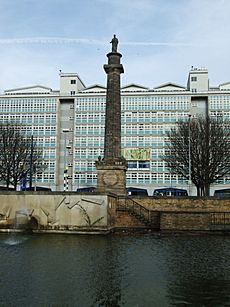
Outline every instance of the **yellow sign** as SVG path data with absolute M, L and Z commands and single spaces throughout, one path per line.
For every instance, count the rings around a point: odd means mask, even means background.
M 150 159 L 150 149 L 148 148 L 131 148 L 133 149 L 124 148 L 122 151 L 122 153 L 125 159 L 129 161 L 131 160 L 136 161 L 149 161 Z

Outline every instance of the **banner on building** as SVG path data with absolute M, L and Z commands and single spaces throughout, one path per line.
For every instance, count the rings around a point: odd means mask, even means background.
M 122 150 L 122 154 L 126 160 L 130 161 L 149 161 L 150 159 L 150 148 L 125 148 Z

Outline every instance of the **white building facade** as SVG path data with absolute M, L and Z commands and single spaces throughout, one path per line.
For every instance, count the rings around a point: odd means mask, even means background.
M 6 90 L 0 97 L 0 123 L 16 122 L 22 124 L 22 128 L 25 133 L 33 136 L 37 144 L 43 151 L 43 158 L 47 167 L 43 172 L 37 174 L 33 182 L 38 186 L 48 187 L 55 191 L 61 191 L 65 189 L 74 191 L 78 188 L 96 186 L 97 177 L 95 163 L 99 156 L 103 157 L 106 92 L 106 88 L 98 84 L 87 88 L 77 74 L 60 73 L 60 89 L 56 91 L 40 85 L 16 89 Z M 122 113 L 122 140 L 123 154 L 128 161 L 127 182 L 127 187 L 140 187 L 148 190 L 149 195 L 152 195 L 155 188 L 170 187 L 175 187 L 188 189 L 188 181 L 178 176 L 169 172 L 161 158 L 164 153 L 164 149 L 166 133 L 180 119 L 188 119 L 189 115 L 204 114 L 226 118 L 230 118 L 230 82 L 214 87 L 209 87 L 208 70 L 192 68 L 189 73 L 187 87 L 172 83 L 168 83 L 151 89 L 144 86 L 133 84 L 122 87 L 121 91 Z M 226 177 L 211 188 L 211 194 L 215 189 L 226 187 L 230 182 L 230 178 Z M 65 169 L 68 175 L 67 187 L 64 187 L 64 173 Z M 190 193 L 195 194 L 194 186 Z

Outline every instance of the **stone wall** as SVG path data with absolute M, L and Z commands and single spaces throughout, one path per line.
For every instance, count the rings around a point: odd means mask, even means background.
M 210 222 L 209 224 L 210 218 L 209 213 L 205 213 L 179 212 L 161 212 L 160 217 L 160 229 L 163 230 L 169 230 L 174 231 L 178 230 L 183 231 L 192 231 L 194 230 L 199 231 L 203 231 L 210 230 Z
M 171 212 L 175 211 L 177 212 L 181 211 L 190 212 L 230 212 L 230 199 L 223 199 L 225 198 L 220 199 L 211 197 L 210 198 L 186 197 L 177 198 L 169 197 L 155 198 L 157 197 L 148 197 L 144 198 L 142 197 L 138 198 L 133 197 L 132 199 L 137 202 L 141 204 L 148 209 L 156 211 L 160 211 L 162 212 L 166 211 Z
M 29 219 L 34 221 L 33 225 L 37 224 L 37 229 L 44 230 L 58 230 L 62 231 L 67 230 L 78 230 L 90 228 L 91 229 L 110 229 L 112 222 L 112 215 L 110 212 L 110 207 L 112 207 L 113 197 L 105 195 L 82 195 L 75 193 L 67 192 L 63 193 L 53 192 L 0 192 L 0 228 L 12 228 L 15 223 L 15 215 L 23 210 L 28 213 Z
M 115 224 L 113 225 L 117 228 L 142 228 L 144 227 L 143 223 L 141 223 L 138 219 L 133 216 L 132 216 L 126 212 L 121 211 L 118 211 L 116 215 Z
M 152 225 L 156 229 L 168 231 L 196 231 L 219 230 L 227 229 L 230 230 L 230 199 L 200 198 L 191 197 L 187 198 L 163 198 L 145 197 L 147 198 L 139 197 L 133 198 L 133 201 L 150 210 L 151 214 L 154 218 Z M 126 216 L 130 214 L 126 212 L 121 215 L 117 209 L 116 216 L 116 227 L 133 227 L 133 218 L 131 222 Z M 120 204 L 124 204 L 124 198 L 120 198 Z M 139 227 L 139 221 L 135 226 Z M 216 223 L 215 220 L 219 220 Z
M 114 228 L 138 228 L 149 227 L 141 219 L 127 211 L 124 210 L 124 205 L 128 203 L 124 197 L 118 197 L 111 195 L 93 193 L 83 195 L 72 192 L 6 192 L 0 191 L 0 230 L 9 229 L 15 227 L 16 215 L 19 211 L 21 220 L 25 220 L 24 212 L 28 212 L 28 216 L 33 223 L 33 228 L 39 231 L 70 232 L 79 232 L 83 230 L 87 232 L 98 231 L 109 231 Z M 147 216 L 151 221 L 151 227 L 156 230 L 171 231 L 196 231 L 219 230 L 230 230 L 230 199 L 200 198 L 155 198 L 151 197 L 141 198 L 132 198 L 133 202 L 149 210 Z

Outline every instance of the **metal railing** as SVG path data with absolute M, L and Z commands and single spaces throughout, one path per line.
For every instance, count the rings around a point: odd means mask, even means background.
M 230 231 L 230 212 L 216 212 L 214 213 L 210 213 L 210 229 L 213 230 L 225 230 Z
M 148 225 L 150 226 L 152 221 L 151 220 L 151 211 L 146 208 L 138 203 L 132 199 L 128 197 L 126 197 L 124 203 L 119 203 L 117 209 L 117 210 L 122 211 L 126 211 L 133 215 L 139 220 L 146 225 Z

